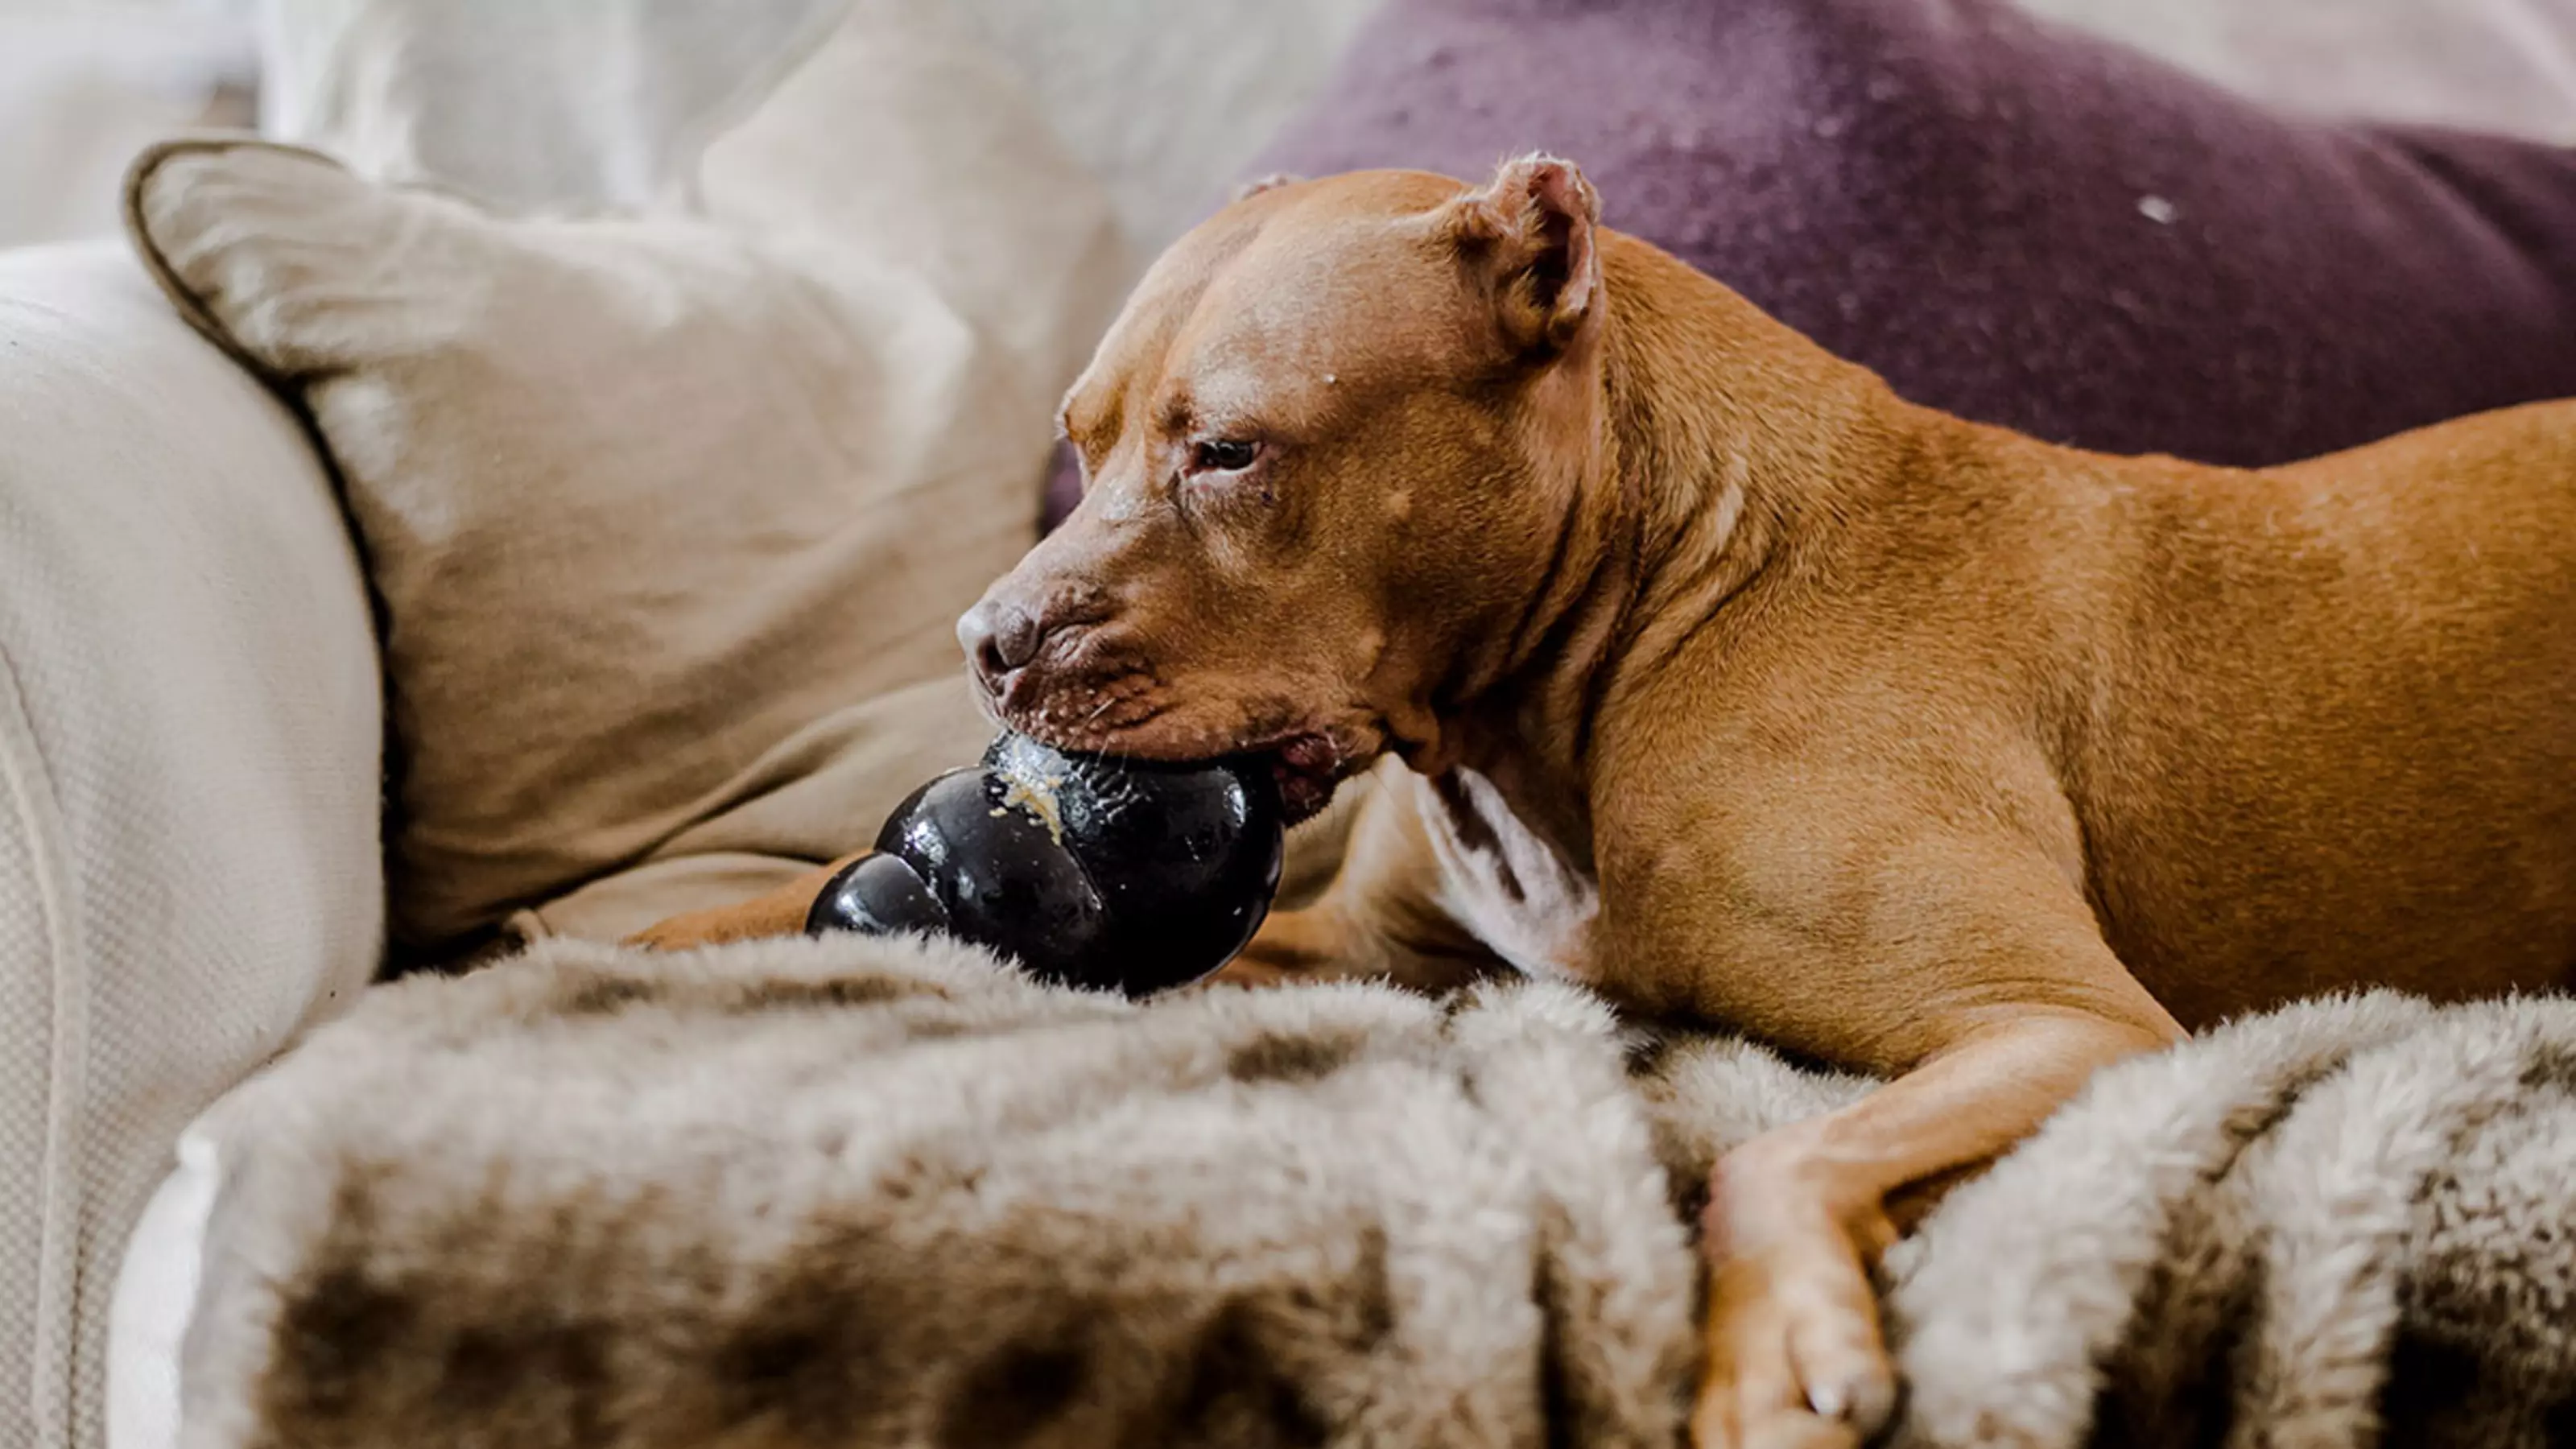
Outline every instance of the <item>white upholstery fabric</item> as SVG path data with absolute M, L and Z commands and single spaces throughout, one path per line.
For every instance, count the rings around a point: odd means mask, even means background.
M 206 1236 L 221 1177 L 222 1160 L 199 1124 L 183 1136 L 174 1154 L 179 1166 L 151 1198 L 128 1241 L 114 1289 L 108 1345 L 108 1389 L 104 1417 L 107 1449 L 176 1449 L 180 1423 L 181 1357 L 201 1286 Z
M 204 12 L 198 0 L 0 0 L 0 195 L 0 247 L 112 236 L 118 229 L 119 177 L 134 151 L 176 128 L 248 125 L 258 57 L 251 26 Z
M 1090 164 L 1111 192 L 1141 266 L 1225 199 L 1242 170 L 1328 75 L 1359 26 L 1384 0 L 930 0 L 974 20 L 996 52 L 1013 63 L 1073 154 Z
M 688 197 L 703 143 L 813 47 L 848 0 L 735 0 L 718 8 L 684 0 L 583 0 L 583 4 L 531 6 L 516 0 L 271 0 L 263 107 L 268 132 L 327 150 L 378 179 L 433 178 L 503 207 L 642 206 Z M 1111 193 L 1133 254 L 1130 274 L 1221 197 L 1232 176 L 1325 75 L 1361 19 L 1383 0 L 910 0 L 974 33 L 1016 74 L 1037 108 Z
M 0 255 L 0 1164 L 0 1449 L 56 1449 L 98 1442 L 110 1289 L 119 1248 L 186 1122 L 371 974 L 382 924 L 377 841 L 380 703 L 367 603 L 332 494 L 297 423 L 243 371 L 182 325 L 120 246 L 98 245 Z
M 831 30 L 847 0 L 583 0 L 570 4 L 501 0 L 267 0 L 261 130 L 273 137 L 314 143 L 375 180 L 438 180 L 502 211 L 648 207 L 674 198 L 705 139 L 750 106 Z
M 2310 112 L 2491 130 L 2565 143 L 2576 140 L 2576 0 L 2018 0 L 2025 8 L 2106 34 L 2249 95 Z

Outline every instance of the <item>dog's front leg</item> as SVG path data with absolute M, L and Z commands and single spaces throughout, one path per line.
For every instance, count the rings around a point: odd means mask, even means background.
M 1754 774 L 1740 794 L 1715 793 L 1604 841 L 1603 985 L 1646 1006 L 1725 1022 L 1799 1052 L 1879 1074 L 1888 1084 L 1846 1109 L 1760 1136 L 1726 1154 L 1714 1172 L 1705 1227 L 1711 1286 L 1705 1326 L 1706 1374 L 1692 1427 L 1699 1447 L 1854 1443 L 1883 1425 L 1896 1398 L 1868 1270 L 1896 1234 L 1890 1202 L 1918 1199 L 2011 1148 L 2109 1062 L 2181 1039 L 2181 1029 L 2109 949 L 2080 886 L 2070 815 L 2051 811 L 2041 783 L 1972 814 L 1925 786 L 1879 770 L 1843 782 L 1811 769 L 1789 781 Z M 1979 778 L 2014 780 L 2009 764 L 1986 764 Z
M 1707 1374 L 1693 1429 L 1699 1449 L 1778 1442 L 1849 1443 L 1885 1424 L 1896 1388 L 1881 1345 L 1868 1265 L 1897 1237 L 1888 1200 L 1901 1192 L 1983 1163 L 2023 1138 L 2103 1065 L 2167 1042 L 2162 1031 L 2077 1010 L 2038 1006 L 2022 1012 L 2000 1007 L 1992 1019 L 1964 1030 L 1920 1067 L 1841 1111 L 1766 1134 L 1726 1155 L 1713 1177 L 1705 1224 L 1712 1276 L 1706 1328 Z
M 835 876 L 862 855 L 852 855 L 822 866 L 760 896 L 731 905 L 685 913 L 664 920 L 629 938 L 626 943 L 658 950 L 676 950 L 734 940 L 802 934 L 816 899 Z

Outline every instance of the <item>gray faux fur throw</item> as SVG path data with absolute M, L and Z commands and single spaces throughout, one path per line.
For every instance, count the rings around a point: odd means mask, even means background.
M 1866 1083 L 1800 1071 L 1746 1043 L 1625 1033 L 1593 998 L 1560 985 L 1495 985 L 1444 1003 L 1366 987 L 1188 994 L 1146 1006 L 1038 988 L 964 949 L 847 939 L 756 943 L 665 957 L 559 942 L 473 976 L 389 986 L 222 1104 L 203 1126 L 224 1165 L 182 1380 L 189 1449 L 471 1446 L 505 1449 L 847 1449 L 851 1446 L 1674 1446 L 1696 1366 L 1692 1188 L 1728 1144 L 1854 1097 Z M 2544 1445 L 2576 1434 L 2576 1005 L 2546 1000 L 2450 1010 L 2378 995 L 2286 1010 L 2109 1072 L 2020 1152 L 1953 1196 L 1887 1263 L 1889 1322 L 1910 1387 L 1899 1441 L 1919 1445 Z

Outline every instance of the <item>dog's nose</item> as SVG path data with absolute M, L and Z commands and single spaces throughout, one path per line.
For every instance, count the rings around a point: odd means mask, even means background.
M 968 610 L 957 623 L 957 637 L 974 671 L 987 687 L 999 691 L 1011 673 L 1029 663 L 1035 656 L 1044 635 L 1034 614 L 1017 606 L 988 599 Z

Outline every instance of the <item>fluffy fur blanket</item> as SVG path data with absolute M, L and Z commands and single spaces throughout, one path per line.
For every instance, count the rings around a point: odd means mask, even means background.
M 1691 1187 L 1729 1143 L 1864 1091 L 1738 1042 L 1625 1033 L 1593 999 L 1557 985 L 1501 985 L 1441 1004 L 1370 987 L 1198 994 L 1146 1006 L 1037 988 L 963 950 L 848 940 L 761 943 L 666 958 L 560 943 L 471 977 L 390 986 L 220 1106 L 201 1128 L 224 1164 L 182 1379 L 191 1448 L 473 1445 L 494 1449 L 780 1449 L 851 1445 L 1671 1446 L 1695 1368 Z M 2015 1156 L 1956 1194 L 1888 1263 L 1889 1321 L 1910 1386 L 1900 1440 L 1910 1444 L 2546 1445 L 2576 1430 L 2576 1005 L 2546 1000 L 2447 1011 L 2381 995 L 2296 1008 L 2110 1072 Z

